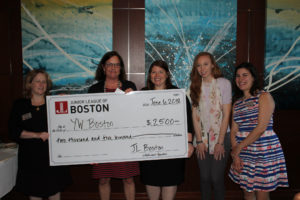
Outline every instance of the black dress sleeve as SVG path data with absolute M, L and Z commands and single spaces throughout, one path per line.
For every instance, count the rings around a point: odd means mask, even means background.
M 99 82 L 93 85 L 88 89 L 88 93 L 103 93 L 104 91 L 104 81 L 99 81 Z
M 191 133 L 193 137 L 194 134 L 194 130 L 192 116 L 191 106 L 188 98 L 186 96 L 186 105 L 187 117 L 188 129 L 188 133 Z
M 191 105 L 189 100 L 187 96 L 186 97 L 186 107 L 187 117 L 188 133 L 191 133 L 193 137 L 194 133 L 194 129 L 193 125 L 192 114 Z M 177 87 L 172 85 L 170 89 L 180 89 Z
M 10 138 L 16 142 L 19 142 L 20 136 L 23 130 L 22 123 L 22 115 L 21 111 L 26 105 L 25 100 L 24 100 L 18 99 L 20 100 L 15 101 L 12 108 L 9 119 L 8 125 Z M 26 114 L 23 116 L 26 117 Z

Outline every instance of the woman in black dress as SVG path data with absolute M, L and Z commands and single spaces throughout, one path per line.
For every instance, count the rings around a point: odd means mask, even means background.
M 47 142 L 49 135 L 47 131 L 47 114 L 45 100 L 45 95 L 48 94 L 52 84 L 48 74 L 42 70 L 32 70 L 27 75 L 25 81 L 24 98 L 17 100 L 13 106 L 9 122 L 9 130 L 11 137 L 19 144 L 18 155 L 18 168 L 16 185 L 16 189 L 26 195 L 28 195 L 31 200 L 40 200 L 43 198 L 48 198 L 51 200 L 60 200 L 60 192 L 71 183 L 71 177 L 68 169 L 66 166 L 60 167 L 55 167 L 49 166 L 49 157 L 48 142 Z
M 163 200 L 173 200 L 175 197 L 177 189 L 177 185 L 181 184 L 184 180 L 185 159 L 172 159 L 160 160 L 146 161 L 140 162 L 141 175 L 141 179 L 142 183 L 146 185 L 147 194 L 150 200 L 158 200 L 161 194 Z M 174 89 L 178 89 L 177 87 L 172 85 L 168 66 L 166 62 L 161 60 L 157 60 L 152 63 L 148 72 L 147 86 L 141 90 L 153 90 Z M 189 148 L 188 153 L 190 157 L 193 152 L 194 148 L 191 142 L 192 138 L 193 127 L 191 115 L 191 107 L 187 98 L 187 108 L 188 134 Z

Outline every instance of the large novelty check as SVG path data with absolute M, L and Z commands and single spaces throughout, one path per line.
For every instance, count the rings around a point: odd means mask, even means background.
M 186 101 L 185 91 L 181 89 L 166 90 L 137 91 L 126 94 L 107 93 L 53 96 L 47 96 L 47 107 L 49 139 L 50 165 L 67 165 L 93 163 L 100 163 L 130 161 L 181 158 L 187 157 L 188 150 L 187 134 Z

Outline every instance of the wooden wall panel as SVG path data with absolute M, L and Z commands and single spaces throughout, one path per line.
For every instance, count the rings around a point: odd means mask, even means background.
M 8 132 L 8 118 L 11 108 L 12 104 L 12 100 L 9 98 L 7 97 L 11 96 L 11 92 L 12 90 L 10 76 L 8 75 L 0 75 L 0 89 L 7 98 L 0 97 L 1 112 L 0 129 L 0 141 L 4 142 L 2 141 L 8 142 L 8 137 L 9 139 Z
M 278 136 L 280 140 L 283 149 L 287 164 L 288 176 L 290 187 L 290 189 L 295 190 L 300 190 L 300 180 L 299 182 L 300 174 L 300 164 L 299 160 L 300 156 L 299 150 L 300 132 L 298 124 L 300 120 L 300 110 L 276 110 L 274 114 L 274 129 Z
M 9 4 L 9 10 L 11 11 L 10 15 L 9 34 L 9 40 L 10 44 L 9 47 L 10 57 L 9 55 L 11 74 L 10 72 L 11 86 L 12 89 L 11 94 L 12 94 L 11 99 L 14 100 L 22 96 L 23 86 L 22 64 L 22 48 L 21 27 L 21 12 L 20 1 L 16 0 L 11 0 Z
M 256 66 L 261 82 L 263 82 L 264 71 L 264 67 L 265 41 L 265 10 L 259 9 L 254 9 L 250 11 L 250 19 L 251 23 L 249 32 L 250 38 L 249 44 L 250 46 L 249 51 L 250 49 L 250 56 L 249 60 Z M 265 1 L 260 1 L 263 2 Z
M 9 75 L 10 73 L 10 67 L 2 67 L 5 66 L 10 66 L 10 60 L 8 59 L 10 56 L 9 52 L 8 50 L 10 46 L 9 39 L 9 32 L 10 14 L 10 9 L 7 9 L 9 6 L 7 1 L 5 1 L 4 4 L 4 6 L 1 6 L 0 11 L 0 24 L 1 28 L 0 35 L 1 51 L 0 55 L 1 65 L 0 75 Z
M 145 67 L 144 34 L 145 29 L 144 22 L 145 16 L 144 5 L 145 7 L 144 1 L 138 0 L 125 1 L 119 0 L 115 0 L 113 6 L 114 4 L 113 13 L 113 48 L 119 52 L 123 58 L 126 66 L 126 70 L 128 79 L 136 83 L 138 89 L 142 88 L 145 84 Z
M 130 35 L 129 40 L 130 64 L 130 67 L 128 71 L 129 75 L 129 79 L 135 82 L 139 90 L 140 89 L 145 85 L 145 44 L 144 39 L 145 26 L 144 21 L 145 23 L 145 12 L 144 8 L 140 8 L 136 9 L 131 9 L 129 13 L 129 18 L 130 24 L 129 31 Z
M 119 52 L 119 53 L 122 57 L 126 68 L 126 72 L 127 72 L 127 68 L 129 63 L 128 40 L 129 35 L 128 30 L 128 10 L 124 9 L 120 9 L 116 8 L 118 9 L 113 9 L 113 22 L 117 22 L 116 21 L 119 23 L 113 23 L 113 50 L 115 50 Z
M 236 65 L 246 61 L 249 61 L 249 44 L 248 40 L 249 24 L 249 15 L 250 11 L 248 8 L 248 3 L 247 1 L 243 1 L 239 0 L 241 1 L 237 1 L 237 32 L 236 51 Z
M 21 96 L 22 92 L 22 61 L 21 57 L 22 53 L 21 44 L 20 4 L 20 1 L 2 1 L 0 8 L 0 25 L 1 29 L 0 34 L 0 40 L 1 44 L 0 51 L 1 68 L 0 73 L 0 88 L 3 93 L 2 97 L 0 99 L 0 105 L 2 106 L 0 118 L 0 139 L 5 141 L 9 141 L 8 132 L 8 119 L 13 101 Z

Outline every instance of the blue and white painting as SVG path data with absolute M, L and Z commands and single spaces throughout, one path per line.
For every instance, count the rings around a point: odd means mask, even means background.
M 172 76 L 173 84 L 181 88 L 188 88 L 190 83 L 190 73 L 195 55 L 202 51 L 206 51 L 212 53 L 215 57 L 218 64 L 221 68 L 224 76 L 231 80 L 234 69 L 236 57 L 236 28 L 237 6 L 236 0 L 164 0 L 145 0 L 145 46 L 146 74 L 151 64 L 154 60 L 160 59 L 165 60 L 169 65 Z
M 266 35 L 265 64 L 265 89 L 271 93 L 275 100 L 278 109 L 300 109 L 300 34 L 300 0 L 267 0 L 267 12 Z
M 38 68 L 45 69 L 50 75 L 53 82 L 53 93 L 84 93 L 94 80 L 96 68 L 103 54 L 112 49 L 112 0 L 87 0 L 83 1 L 79 0 L 21 0 L 21 7 L 22 38 L 23 58 L 23 73 L 25 74 L 30 70 Z

